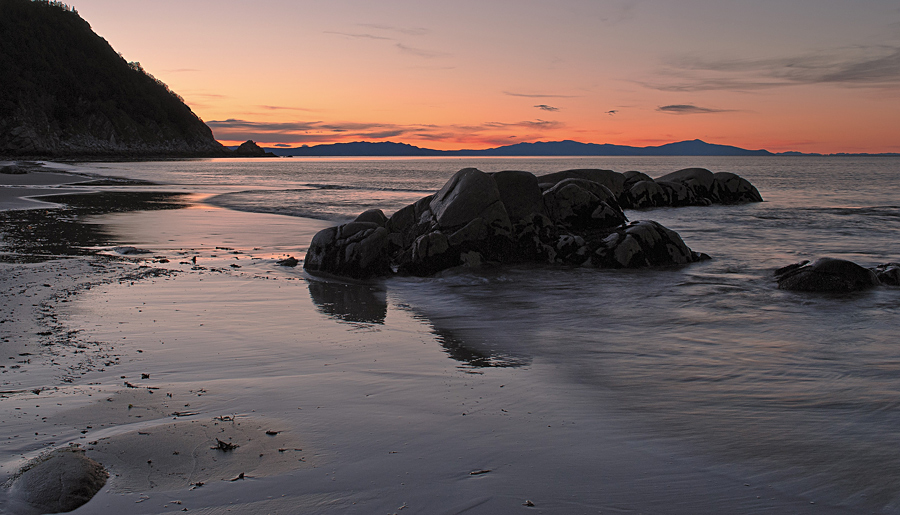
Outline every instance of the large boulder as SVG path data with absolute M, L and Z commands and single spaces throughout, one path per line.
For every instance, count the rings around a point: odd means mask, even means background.
M 543 202 L 548 216 L 556 223 L 573 227 L 614 227 L 625 223 L 627 219 L 621 209 L 613 193 L 603 185 L 590 180 L 569 178 L 560 181 L 543 193 Z
M 841 259 L 829 258 L 820 258 L 813 262 L 804 261 L 781 268 L 775 271 L 779 289 L 799 291 L 844 293 L 864 290 L 881 284 L 875 272 L 850 261 Z
M 491 174 L 499 193 L 500 200 L 503 204 L 510 220 L 513 223 L 520 221 L 535 213 L 541 214 L 545 213 L 541 191 L 537 177 L 529 172 L 521 171 L 502 171 Z
M 703 168 L 687 168 L 667 174 L 655 180 L 658 182 L 666 182 L 683 184 L 691 190 L 696 198 L 712 199 L 712 195 L 715 182 L 715 175 L 710 171 Z
M 673 207 L 679 207 L 695 205 L 699 203 L 698 197 L 693 189 L 681 182 L 658 180 L 654 181 L 665 190 L 668 198 L 668 206 Z
M 13 481 L 9 489 L 9 513 L 58 513 L 72 511 L 86 503 L 106 484 L 108 474 L 102 465 L 84 455 L 83 451 L 71 448 L 58 450 L 37 459 L 26 465 Z
M 710 259 L 708 255 L 692 251 L 683 241 L 677 233 L 653 221 L 640 221 L 618 228 L 600 241 L 592 256 L 593 265 L 602 268 L 635 268 L 680 265 Z
M 370 209 L 357 216 L 354 220 L 354 222 L 359 222 L 374 223 L 380 226 L 385 226 L 388 219 L 381 209 Z
M 725 204 L 748 202 L 762 202 L 763 200 L 757 188 L 745 179 L 735 174 L 728 172 L 719 172 L 714 174 L 714 182 L 712 195 L 713 201 Z
M 669 194 L 669 190 L 661 185 L 652 180 L 644 180 L 638 182 L 631 186 L 629 192 L 631 208 L 638 209 L 668 206 L 670 205 Z
M 622 174 L 625 180 L 624 187 L 626 190 L 630 190 L 633 186 L 639 182 L 646 181 L 653 181 L 653 179 L 648 175 L 642 172 L 633 170 L 631 171 L 627 171 Z
M 431 200 L 429 205 L 435 219 L 441 228 L 450 229 L 462 227 L 476 218 L 480 218 L 490 225 L 508 232 L 511 228 L 509 217 L 500 196 L 496 183 L 489 175 L 474 168 L 467 168 L 459 171 L 437 192 Z
M 324 229 L 314 236 L 304 261 L 304 268 L 309 271 L 331 274 L 359 279 L 390 275 L 392 273 L 390 257 L 388 253 L 388 230 L 374 222 L 351 222 L 340 226 Z
M 556 184 L 565 179 L 583 179 L 598 183 L 606 187 L 615 195 L 617 199 L 625 193 L 625 175 L 611 170 L 599 169 L 573 169 L 543 175 L 538 177 L 539 183 Z

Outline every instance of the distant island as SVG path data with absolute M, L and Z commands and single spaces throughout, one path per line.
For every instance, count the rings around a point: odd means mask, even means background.
M 385 142 L 361 142 L 326 144 L 293 148 L 265 147 L 266 151 L 281 156 L 310 157 L 341 156 L 473 156 L 505 156 L 509 157 L 532 156 L 767 156 L 775 155 L 766 150 L 749 150 L 732 146 L 712 144 L 697 140 L 672 143 L 658 146 L 638 147 L 609 144 L 584 143 L 568 140 L 563 141 L 523 143 L 478 150 L 438 150 L 423 148 L 403 143 Z
M 404 143 L 386 142 L 360 142 L 325 144 L 292 148 L 264 147 L 265 152 L 284 157 L 427 157 L 431 156 L 508 157 L 596 156 L 764 156 L 900 156 L 898 153 L 876 154 L 853 154 L 847 153 L 829 154 L 804 153 L 795 151 L 775 153 L 763 149 L 757 150 L 749 150 L 734 146 L 713 144 L 696 139 L 655 146 L 640 147 L 621 145 L 585 143 L 569 140 L 549 142 L 522 143 L 479 150 L 438 150 L 418 147 Z

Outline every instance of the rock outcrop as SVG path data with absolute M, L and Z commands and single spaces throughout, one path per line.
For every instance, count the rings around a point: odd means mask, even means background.
M 20 157 L 89 157 L 224 156 L 230 153 L 215 140 L 209 127 L 197 117 L 179 96 L 135 62 L 127 62 L 72 9 L 59 2 L 20 0 L 3 0 L 0 4 L 0 146 L 0 155 Z
M 557 172 L 542 176 L 538 179 L 544 189 L 552 187 L 565 180 L 576 179 L 588 180 L 605 186 L 623 209 L 642 209 L 660 207 L 678 207 L 695 205 L 732 204 L 747 202 L 763 202 L 762 198 L 758 191 L 750 182 L 735 174 L 726 172 L 715 173 L 703 168 L 687 168 L 654 179 L 644 173 L 637 171 L 629 171 L 622 174 L 609 170 L 580 169 Z
M 623 209 L 623 201 L 630 202 L 628 179 L 637 179 L 634 185 L 649 181 L 642 177 L 603 170 L 574 170 L 537 177 L 524 171 L 507 171 L 487 174 L 472 167 L 458 172 L 436 193 L 399 210 L 388 218 L 379 210 L 366 211 L 352 222 L 320 231 L 312 240 L 304 265 L 305 270 L 361 279 L 390 275 L 395 273 L 425 276 L 456 266 L 479 266 L 483 264 L 541 263 L 610 268 L 630 268 L 681 265 L 709 258 L 690 249 L 675 232 L 653 221 L 628 222 Z M 717 184 L 714 177 L 698 186 L 707 197 Z M 694 184 L 684 184 L 672 179 L 673 188 L 693 192 Z
M 265 150 L 252 140 L 248 140 L 232 151 L 235 157 L 279 157 L 270 152 L 266 152 Z
M 897 285 L 900 278 L 900 265 L 893 263 L 883 264 L 871 269 L 866 268 L 851 261 L 826 257 L 810 262 L 806 260 L 776 270 L 775 274 L 779 289 L 798 291 L 844 293 L 864 290 L 883 284 Z

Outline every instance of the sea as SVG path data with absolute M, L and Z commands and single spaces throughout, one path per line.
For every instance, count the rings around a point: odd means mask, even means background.
M 453 270 L 428 278 L 393 277 L 379 282 L 387 301 L 372 297 L 365 285 L 349 284 L 351 303 L 322 303 L 322 309 L 343 320 L 375 326 L 383 322 L 385 309 L 409 309 L 429 324 L 446 352 L 459 366 L 487 372 L 496 367 L 528 367 L 539 361 L 566 372 L 560 380 L 593 391 L 596 404 L 627 416 L 647 434 L 688 445 L 713 458 L 792 476 L 819 478 L 808 487 L 841 490 L 848 497 L 900 512 L 900 288 L 884 286 L 853 294 L 799 293 L 779 290 L 772 273 L 781 266 L 822 257 L 845 258 L 868 267 L 900 259 L 900 157 L 776 157 L 305 158 L 79 164 L 81 171 L 159 182 L 159 188 L 196 194 L 196 201 L 233 210 L 346 222 L 368 208 L 379 208 L 388 214 L 440 188 L 457 170 L 472 166 L 484 171 L 523 170 L 539 174 L 579 168 L 643 171 L 654 178 L 689 166 L 739 174 L 757 187 L 765 202 L 737 205 L 626 210 L 629 220 L 654 220 L 679 233 L 688 246 L 713 258 L 683 267 L 636 270 L 610 270 L 557 266 L 530 266 Z

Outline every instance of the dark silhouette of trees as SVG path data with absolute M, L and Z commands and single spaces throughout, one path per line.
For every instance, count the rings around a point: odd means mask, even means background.
M 0 153 L 4 152 L 4 131 L 19 133 L 30 130 L 35 133 L 36 147 L 50 154 L 60 152 L 77 153 L 77 141 L 93 141 L 93 152 L 119 148 L 148 149 L 155 146 L 159 148 L 220 150 L 210 130 L 168 86 L 148 73 L 136 62 L 129 63 L 102 38 L 94 33 L 88 23 L 80 17 L 75 9 L 62 2 L 43 0 L 0 0 Z

